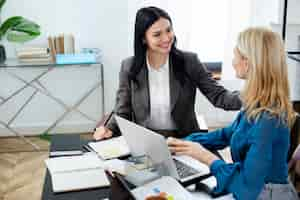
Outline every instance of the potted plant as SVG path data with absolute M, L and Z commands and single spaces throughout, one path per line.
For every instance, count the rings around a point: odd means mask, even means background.
M 27 19 L 21 16 L 13 16 L 0 23 L 0 41 L 1 41 L 5 38 L 8 40 L 6 41 L 21 43 L 32 40 L 33 39 L 40 35 L 40 26 L 34 22 Z M 4 62 L 6 58 L 4 46 L 0 43 L 0 62 Z M 0 12 L 2 8 L 6 1 L 7 0 L 0 0 Z

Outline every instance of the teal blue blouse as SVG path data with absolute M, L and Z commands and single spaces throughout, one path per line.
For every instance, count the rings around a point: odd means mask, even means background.
M 208 133 L 194 133 L 184 139 L 188 140 L 198 142 L 208 149 L 213 150 L 218 150 L 230 146 L 233 163 L 228 164 L 221 160 L 214 161 L 210 167 L 211 173 L 216 177 L 217 185 L 214 189 L 215 194 L 226 193 L 232 193 L 236 199 L 249 200 L 256 199 L 263 187 L 265 183 L 276 183 L 283 184 L 287 183 L 288 173 L 287 162 L 287 158 L 289 146 L 289 135 L 290 131 L 285 122 L 271 115 L 267 112 L 262 113 L 260 117 L 255 121 L 247 120 L 245 112 L 241 111 L 233 123 L 228 127 Z

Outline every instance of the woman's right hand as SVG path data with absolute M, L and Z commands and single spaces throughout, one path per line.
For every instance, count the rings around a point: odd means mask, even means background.
M 112 137 L 113 134 L 111 130 L 103 126 L 99 126 L 101 127 L 96 128 L 96 130 L 93 135 L 93 136 L 95 140 L 99 140 L 108 138 Z

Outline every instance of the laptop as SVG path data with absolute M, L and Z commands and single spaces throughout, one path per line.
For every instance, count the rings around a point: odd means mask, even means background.
M 192 166 L 194 162 L 202 164 L 190 157 L 186 160 L 176 156 L 172 156 L 168 148 L 165 138 L 161 135 L 151 130 L 145 128 L 125 119 L 118 116 L 115 116 L 118 126 L 128 145 L 132 156 L 139 156 L 144 155 L 149 156 L 152 162 L 158 166 L 160 166 L 161 175 L 166 176 L 170 176 L 176 179 L 184 185 L 188 182 L 192 183 L 193 179 L 199 179 L 205 178 L 209 176 L 209 170 L 206 166 L 206 170 L 202 170 L 197 167 L 197 169 Z

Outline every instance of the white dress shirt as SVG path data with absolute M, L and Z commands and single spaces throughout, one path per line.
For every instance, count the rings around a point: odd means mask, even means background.
M 147 56 L 146 60 L 148 71 L 149 90 L 150 100 L 150 118 L 148 126 L 154 130 L 173 130 L 177 129 L 175 124 L 171 116 L 170 99 L 170 92 L 169 69 L 169 59 L 168 57 L 166 63 L 157 69 L 150 66 Z

